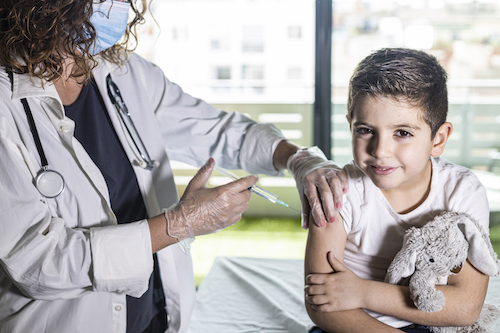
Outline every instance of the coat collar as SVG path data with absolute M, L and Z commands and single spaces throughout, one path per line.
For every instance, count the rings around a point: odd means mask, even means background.
M 12 99 L 18 99 L 30 97 L 41 97 L 45 96 L 54 98 L 59 100 L 59 97 L 54 85 L 50 82 L 44 81 L 38 78 L 33 77 L 28 74 L 20 74 L 12 73 Z

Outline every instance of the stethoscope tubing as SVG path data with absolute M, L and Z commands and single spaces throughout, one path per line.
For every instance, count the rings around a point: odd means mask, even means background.
M 122 122 L 125 126 L 127 132 L 132 141 L 135 148 L 139 154 L 142 160 L 142 167 L 148 170 L 152 170 L 157 164 L 151 158 L 146 147 L 143 142 L 141 137 L 136 127 L 125 103 L 123 99 L 119 89 L 112 79 L 109 73 L 106 78 L 107 89 L 108 95 L 116 110 Z M 127 124 L 128 123 L 132 127 L 133 133 L 132 132 Z M 137 138 L 138 143 L 134 138 Z
M 25 111 L 29 126 L 39 155 L 40 156 L 42 168 L 46 167 L 48 166 L 48 162 L 42 146 L 41 142 L 33 116 L 29 105 L 26 98 L 21 98 L 21 102 Z
M 39 171 L 35 180 L 35 186 L 41 195 L 47 198 L 55 198 L 63 192 L 65 187 L 64 177 L 58 172 L 50 169 L 33 116 L 30 106 L 26 98 L 22 98 L 21 102 L 25 111 L 30 130 L 41 161 L 41 170 Z M 152 170 L 157 164 L 151 158 L 138 132 L 117 86 L 111 78 L 110 73 L 106 78 L 107 88 L 108 94 L 119 116 L 121 121 L 125 126 L 126 130 L 132 141 L 142 160 L 140 166 L 148 170 Z M 132 132 L 127 124 L 127 122 L 131 125 Z M 134 135 L 138 139 L 138 144 L 134 138 Z

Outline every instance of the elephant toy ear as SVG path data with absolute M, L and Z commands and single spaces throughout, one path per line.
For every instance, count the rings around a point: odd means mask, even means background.
M 407 230 L 405 235 L 402 249 L 397 253 L 388 269 L 386 274 L 385 281 L 392 284 L 397 284 L 401 282 L 401 279 L 411 276 L 415 271 L 415 267 L 416 263 L 419 244 L 416 240 L 417 234 L 420 234 L 420 230 L 414 227 Z
M 417 252 L 416 251 L 412 251 L 409 256 L 408 260 L 405 264 L 402 271 L 401 272 L 401 278 L 405 278 L 410 276 L 415 272 L 415 268 L 417 256 Z
M 481 227 L 478 223 L 469 216 L 464 214 L 459 214 L 459 219 L 457 222 L 458 227 L 462 232 L 469 243 L 468 258 L 469 262 L 477 269 L 483 273 L 490 276 L 500 276 L 500 263 L 495 252 L 494 251 L 489 236 Z

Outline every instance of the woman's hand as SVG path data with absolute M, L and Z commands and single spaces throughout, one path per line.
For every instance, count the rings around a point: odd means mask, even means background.
M 305 296 L 306 301 L 311 305 L 311 309 L 320 312 L 328 312 L 350 310 L 364 308 L 364 298 L 367 294 L 366 290 L 367 284 L 367 280 L 361 279 L 354 273 L 348 269 L 334 256 L 332 252 L 328 252 L 327 257 L 329 263 L 333 269 L 333 273 L 321 274 L 310 274 L 306 277 Z
M 188 185 L 180 201 L 165 211 L 165 215 L 167 219 L 167 231 L 170 236 L 180 240 L 210 233 L 216 232 L 237 222 L 241 219 L 241 214 L 248 209 L 248 203 L 251 193 L 248 189 L 256 183 L 258 179 L 256 176 L 248 176 L 219 187 L 211 188 L 206 188 L 206 183 L 212 172 L 215 164 L 211 157 L 200 169 Z
M 309 216 L 311 212 L 317 225 L 321 227 L 325 226 L 327 222 L 335 222 L 335 215 L 342 207 L 343 194 L 347 192 L 348 188 L 348 183 L 346 174 L 334 162 L 327 160 L 322 151 L 316 147 L 299 150 L 288 159 L 287 168 L 295 178 L 301 199 L 302 205 L 302 227 L 306 230 L 309 226 Z

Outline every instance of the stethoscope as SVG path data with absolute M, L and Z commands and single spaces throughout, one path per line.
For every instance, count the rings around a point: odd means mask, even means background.
M 58 196 L 64 191 L 65 187 L 64 177 L 58 172 L 49 168 L 48 162 L 42 146 L 41 142 L 34 120 L 32 113 L 26 98 L 22 98 L 21 101 L 25 111 L 30 129 L 41 161 L 42 166 L 35 179 L 35 186 L 41 195 L 47 198 L 54 198 Z M 139 165 L 147 170 L 151 170 L 159 164 L 156 161 L 152 160 L 137 130 L 119 90 L 117 86 L 111 78 L 110 73 L 106 78 L 107 92 L 117 112 L 141 158 Z
M 53 198 L 62 193 L 65 187 L 65 182 L 63 176 L 56 171 L 49 169 L 47 159 L 42 146 L 32 113 L 26 98 L 22 98 L 21 100 L 27 117 L 29 126 L 41 161 L 42 168 L 38 173 L 35 180 L 35 186 L 41 195 L 47 198 Z

